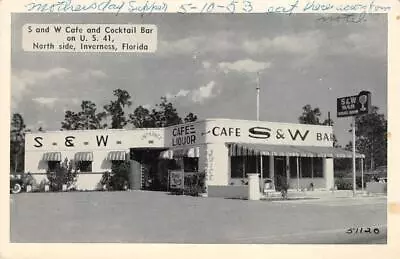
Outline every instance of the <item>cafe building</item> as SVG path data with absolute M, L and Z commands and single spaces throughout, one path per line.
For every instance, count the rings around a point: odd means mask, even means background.
M 46 179 L 46 172 L 53 170 L 57 165 L 67 159 L 72 162 L 79 173 L 76 187 L 81 190 L 94 190 L 99 188 L 99 183 L 104 172 L 110 171 L 113 164 L 128 160 L 130 164 L 130 189 L 150 189 L 153 182 L 165 183 L 169 170 L 181 170 L 188 173 L 205 172 L 207 186 L 234 186 L 246 184 L 247 175 L 257 173 L 265 180 L 271 182 L 271 188 L 279 188 L 282 177 L 288 182 L 291 189 L 307 189 L 311 186 L 315 189 L 323 189 L 328 190 L 334 187 L 334 159 L 351 159 L 352 152 L 333 147 L 333 127 L 326 126 L 259 121 L 224 119 L 208 119 L 164 128 L 86 130 L 39 132 L 26 133 L 25 142 L 25 171 L 31 173 L 38 183 Z M 357 158 L 363 159 L 363 155 L 357 153 Z

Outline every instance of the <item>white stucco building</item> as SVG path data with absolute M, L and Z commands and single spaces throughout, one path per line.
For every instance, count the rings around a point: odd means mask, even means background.
M 46 177 L 46 172 L 65 159 L 72 160 L 79 169 L 78 189 L 95 190 L 104 172 L 111 169 L 112 161 L 131 160 L 131 189 L 142 189 L 146 167 L 156 175 L 161 160 L 172 159 L 183 159 L 184 164 L 190 164 L 189 171 L 206 172 L 207 186 L 221 186 L 240 185 L 248 173 L 262 173 L 263 178 L 269 178 L 276 186 L 278 177 L 286 177 L 292 189 L 307 188 L 312 183 L 314 188 L 331 189 L 334 185 L 333 158 L 351 158 L 351 152 L 340 149 L 333 148 L 333 129 L 329 126 L 324 126 L 257 121 L 222 119 L 208 119 L 201 121 L 163 128 L 120 130 L 85 130 L 26 133 L 25 154 L 25 171 L 31 173 L 39 183 Z

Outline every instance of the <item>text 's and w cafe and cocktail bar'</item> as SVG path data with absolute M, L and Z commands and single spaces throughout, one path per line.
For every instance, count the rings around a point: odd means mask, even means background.
M 130 161 L 130 189 L 144 189 L 148 179 L 157 180 L 168 178 L 168 172 L 180 170 L 186 173 L 201 172 L 205 173 L 207 187 L 227 187 L 244 185 L 248 174 L 258 173 L 266 181 L 271 182 L 271 188 L 279 188 L 280 180 L 284 178 L 292 189 L 312 188 L 329 190 L 334 187 L 334 159 L 347 159 L 352 157 L 352 152 L 333 147 L 334 136 L 332 126 L 326 126 L 259 121 L 224 119 L 208 119 L 201 121 L 163 128 L 104 130 L 81 130 L 26 133 L 25 148 L 25 171 L 31 173 L 37 182 L 44 180 L 48 170 L 53 170 L 66 159 L 72 160 L 80 172 L 77 181 L 77 188 L 81 190 L 93 190 L 99 188 L 99 183 L 104 172 L 110 171 L 113 164 L 122 161 Z M 357 158 L 363 158 L 362 154 L 357 154 Z

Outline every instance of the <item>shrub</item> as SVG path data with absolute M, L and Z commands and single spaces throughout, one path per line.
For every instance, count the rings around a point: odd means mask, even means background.
M 130 165 L 129 161 L 122 161 L 119 163 L 113 163 L 111 170 L 111 172 L 104 172 L 101 179 L 99 183 L 101 189 L 104 190 L 124 190 L 129 188 L 129 183 Z
M 29 172 L 25 174 L 24 174 L 23 178 L 23 182 L 25 186 L 29 185 L 33 186 L 37 185 L 36 182 L 35 178 L 32 176 L 30 172 Z
M 198 196 L 203 193 L 207 192 L 205 180 L 206 176 L 205 172 L 200 172 L 198 173 L 185 174 L 184 179 L 184 190 L 180 189 L 173 189 L 172 188 L 171 193 L 176 194 L 184 194 L 192 196 Z
M 353 184 L 351 179 L 341 178 L 339 178 L 335 180 L 335 184 L 336 184 L 338 190 L 352 190 L 353 188 Z
M 99 183 L 99 190 L 107 190 L 112 189 L 109 187 L 111 187 L 110 183 L 111 181 L 111 173 L 106 171 L 107 172 L 104 172 L 101 179 Z
M 281 192 L 282 196 L 283 199 L 287 199 L 287 194 L 289 187 L 289 183 L 288 185 L 287 178 L 284 176 L 280 176 L 279 174 L 277 181 L 278 179 L 278 183 L 277 190 Z
M 58 191 L 62 190 L 62 185 L 66 185 L 68 190 L 76 184 L 78 173 L 73 168 L 73 163 L 66 158 L 63 163 L 59 164 L 56 168 L 54 172 L 47 171 L 47 178 L 49 182 L 51 192 L 52 191 Z
M 49 185 L 50 183 L 50 181 L 46 178 L 44 179 L 42 179 L 38 186 L 38 190 L 37 191 L 41 192 L 45 191 L 45 185 Z
M 205 172 L 201 172 L 191 175 L 185 176 L 185 193 L 186 193 L 193 196 L 198 196 L 202 193 L 206 193 L 206 184 L 205 182 L 206 176 Z

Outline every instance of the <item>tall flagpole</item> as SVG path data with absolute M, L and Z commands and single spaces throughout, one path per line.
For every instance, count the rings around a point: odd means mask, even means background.
M 259 115 L 260 98 L 260 87 L 259 72 L 257 72 L 257 88 L 256 86 L 257 94 L 257 114 L 256 112 L 257 116 L 257 121 L 259 121 L 259 117 L 260 113 Z
M 357 195 L 356 194 L 356 153 L 355 149 L 356 147 L 355 143 L 356 139 L 356 132 L 355 134 L 356 128 L 356 118 L 357 117 L 353 116 L 352 120 L 352 155 L 353 179 L 353 196 Z
M 257 72 L 257 86 L 256 90 L 257 94 L 257 121 L 261 120 L 260 119 L 260 80 L 259 76 L 260 76 L 259 72 Z M 260 171 L 261 187 L 261 191 L 263 194 L 264 188 L 263 169 L 263 156 L 261 152 L 260 157 Z

